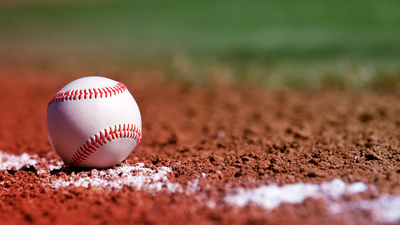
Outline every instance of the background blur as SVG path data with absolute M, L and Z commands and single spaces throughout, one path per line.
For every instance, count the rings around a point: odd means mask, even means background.
M 261 1 L 257 0 L 146 0 L 124 1 L 2 1 L 0 3 L 0 71 L 6 69 L 32 71 L 45 71 L 63 75 L 79 72 L 88 75 L 99 75 L 110 76 L 125 74 L 155 79 L 165 79 L 191 84 L 224 84 L 228 85 L 247 84 L 275 87 L 309 88 L 314 89 L 329 87 L 350 88 L 368 88 L 395 89 L 400 81 L 400 0 L 338 0 L 334 1 L 302 0 Z

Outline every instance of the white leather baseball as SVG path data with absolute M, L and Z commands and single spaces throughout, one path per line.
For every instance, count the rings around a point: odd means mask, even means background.
M 78 79 L 68 84 L 64 87 L 50 100 L 47 110 L 47 118 L 46 123 L 49 140 L 53 148 L 65 163 L 70 166 L 88 168 L 107 168 L 119 163 L 127 157 L 136 147 L 140 142 L 142 136 L 141 119 L 141 115 L 136 102 L 124 84 L 107 78 L 93 76 Z

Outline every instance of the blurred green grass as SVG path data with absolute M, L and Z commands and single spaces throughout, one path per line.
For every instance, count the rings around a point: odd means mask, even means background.
M 266 85 L 276 87 L 287 86 L 299 88 L 318 88 L 330 86 L 360 88 L 384 84 L 389 88 L 400 81 L 400 1 L 394 0 L 372 1 L 343 0 L 333 1 L 307 0 L 302 1 L 288 0 L 281 1 L 235 0 L 138 0 L 131 1 L 76 2 L 48 3 L 0 4 L 0 65 L 27 69 L 36 67 L 40 69 L 70 71 L 78 69 L 92 73 L 106 66 L 125 72 L 147 68 L 157 68 L 166 78 L 191 83 L 222 83 L 235 84 L 244 83 Z

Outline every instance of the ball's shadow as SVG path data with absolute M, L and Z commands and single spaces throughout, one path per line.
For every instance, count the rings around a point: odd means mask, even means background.
M 63 165 L 61 168 L 57 169 L 50 170 L 50 175 L 54 176 L 55 175 L 62 173 L 69 175 L 73 172 L 76 174 L 80 173 L 81 172 L 86 172 L 91 170 L 92 169 L 79 168 L 75 167 L 71 167 Z
M 111 169 L 117 167 L 119 167 L 125 160 L 120 163 L 115 165 L 115 166 L 107 168 L 85 168 L 75 167 L 63 165 L 61 168 L 57 169 L 50 170 L 50 175 L 54 176 L 55 175 L 59 175 L 57 174 L 63 173 L 70 176 L 73 171 L 76 175 L 77 174 L 81 172 L 89 172 L 93 170 L 94 169 L 98 171 L 101 171 Z
M 74 167 L 63 165 L 61 168 L 50 170 L 50 175 L 52 176 L 56 176 L 62 174 L 70 175 L 74 172 L 76 174 L 80 173 L 81 172 L 89 172 L 94 169 L 92 168 L 84 168 Z M 16 173 L 21 171 L 30 172 L 37 174 L 38 170 L 32 165 L 26 165 L 18 169 L 15 170 L 11 169 L 7 169 L 7 172 L 12 175 L 13 175 Z M 118 164 L 114 166 L 109 168 L 95 169 L 98 171 L 106 170 L 112 168 L 118 167 L 121 164 Z

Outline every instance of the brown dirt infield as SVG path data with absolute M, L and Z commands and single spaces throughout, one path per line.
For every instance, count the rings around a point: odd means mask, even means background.
M 35 166 L 0 170 L 0 217 L 3 224 L 323 224 L 379 224 L 369 211 L 358 209 L 336 214 L 330 212 L 326 202 L 316 198 L 309 198 L 298 204 L 282 204 L 271 211 L 253 204 L 242 207 L 227 204 L 223 199 L 237 187 L 251 189 L 266 185 L 276 184 L 280 186 L 299 183 L 318 184 L 338 178 L 349 184 L 360 181 L 372 188 L 360 194 L 343 196 L 339 204 L 377 199 L 384 194 L 400 195 L 399 141 L 400 135 L 400 102 L 398 94 L 367 91 L 323 90 L 310 92 L 289 90 L 274 91 L 255 87 L 186 86 L 162 82 L 151 82 L 129 77 L 109 77 L 124 82 L 140 106 L 143 122 L 143 139 L 139 146 L 124 162 L 128 164 L 145 163 L 145 167 L 152 168 L 163 166 L 173 168 L 168 177 L 170 182 L 185 185 L 198 178 L 198 191 L 192 194 L 163 191 L 153 192 L 125 187 L 120 190 L 109 190 L 93 187 L 73 187 L 53 188 L 43 185 L 61 177 L 66 179 L 77 174 L 90 176 L 93 171 L 72 171 L 68 168 L 37 174 L 40 165 Z M 58 90 L 77 77 L 42 75 L 24 75 L 2 72 L 0 79 L 0 151 L 15 155 L 26 153 L 49 159 L 59 159 L 48 142 L 45 126 L 46 108 L 49 100 Z

